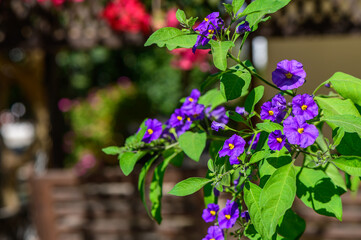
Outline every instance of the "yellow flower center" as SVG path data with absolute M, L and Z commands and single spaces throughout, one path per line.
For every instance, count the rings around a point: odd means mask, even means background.
M 210 210 L 210 214 L 214 216 L 216 215 L 216 212 L 212 210 L 211 212 Z
M 148 134 L 151 134 L 149 135 L 153 134 L 153 130 L 152 129 L 149 129 L 147 130 Z
M 214 30 L 208 30 L 209 33 L 212 34 L 214 33 Z
M 194 99 L 190 97 L 188 99 L 191 103 L 192 101 L 193 103 Z
M 231 216 L 227 214 L 226 216 L 225 214 L 225 218 L 229 220 L 231 217 Z
M 289 73 L 285 74 L 286 78 L 290 79 L 291 77 L 292 79 L 293 74 L 292 73 Z
M 274 114 L 275 113 L 271 110 L 268 111 L 268 112 L 270 116 L 273 116 Z
M 204 18 L 204 19 L 207 23 L 209 20 L 208 18 Z
M 215 238 L 211 238 L 210 240 L 215 240 Z
M 177 116 L 177 118 L 180 122 L 181 121 L 184 119 L 180 116 Z
M 301 108 L 304 112 L 306 110 L 308 106 L 306 105 L 302 105 Z
M 189 121 L 190 123 L 191 120 L 188 116 L 187 121 Z
M 302 134 L 304 132 L 304 128 L 300 128 L 296 131 L 298 131 L 298 133 Z
M 228 145 L 230 150 L 234 149 L 235 146 L 233 144 L 229 143 L 229 145 Z
M 282 138 L 276 138 L 277 142 L 282 143 Z

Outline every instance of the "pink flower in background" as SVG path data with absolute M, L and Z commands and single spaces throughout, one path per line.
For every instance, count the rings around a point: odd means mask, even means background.
M 66 0 L 37 0 L 37 2 L 41 4 L 45 3 L 49 1 L 51 1 L 54 6 L 59 6 L 63 5 L 66 1 Z M 82 2 L 85 0 L 68 0 L 70 2 Z
M 208 55 L 209 50 L 200 50 L 193 54 L 192 49 L 178 48 L 180 49 L 175 49 L 171 51 L 171 54 L 175 56 L 174 57 L 171 63 L 171 65 L 175 68 L 176 68 L 187 71 L 192 69 L 196 66 L 198 66 L 202 72 L 206 72 L 210 70 L 210 66 L 208 62 L 209 54 Z
M 83 154 L 79 162 L 75 165 L 75 169 L 79 177 L 84 175 L 91 169 L 96 165 L 96 159 L 94 155 L 89 153 Z
M 145 6 L 137 0 L 114 0 L 108 3 L 101 13 L 101 15 L 108 23 L 114 30 L 118 31 L 136 33 L 142 32 L 144 34 L 148 34 L 150 29 L 150 25 L 151 19 L 150 15 L 146 11 Z
M 167 26 L 170 27 L 178 27 L 179 23 L 176 17 L 176 15 L 177 9 L 173 8 L 171 9 L 167 12 L 166 21 L 167 19 Z
M 73 104 L 72 100 L 71 100 L 67 98 L 63 98 L 59 100 L 58 105 L 59 110 L 63 112 L 67 112 L 72 108 Z

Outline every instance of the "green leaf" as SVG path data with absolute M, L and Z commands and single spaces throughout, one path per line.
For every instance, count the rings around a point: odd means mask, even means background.
M 244 0 L 233 0 L 232 3 L 234 16 L 236 16 L 239 10 L 240 10 L 244 3 Z
M 341 222 L 342 218 L 342 204 L 338 189 L 329 177 L 321 170 L 312 169 L 303 167 L 305 168 L 296 167 L 297 173 L 297 195 L 302 201 L 305 205 L 314 209 L 318 213 L 322 215 L 330 216 L 338 218 Z
M 237 122 L 241 122 L 247 124 L 247 120 L 241 115 L 234 111 L 227 111 L 226 114 L 229 118 Z
M 186 16 L 184 11 L 179 9 L 178 9 L 176 13 L 176 17 L 179 22 L 183 24 L 186 24 Z
M 201 91 L 202 91 L 207 88 L 212 86 L 213 85 L 218 81 L 220 80 L 220 77 L 226 72 L 219 72 L 208 76 L 206 80 L 203 82 L 202 83 L 200 89 L 201 87 Z
M 329 124 L 332 124 L 343 129 L 345 132 L 354 133 L 354 132 L 358 134 L 361 138 L 361 117 L 357 117 L 350 115 L 335 115 L 337 116 L 333 116 L 325 117 L 321 118 L 321 121 L 325 121 Z
M 248 91 L 249 85 L 251 81 L 251 76 L 249 72 L 236 71 L 232 71 L 230 72 L 224 73 L 221 77 L 220 89 L 222 94 L 227 101 L 235 99 L 244 95 L 244 93 Z
M 338 115 L 352 115 L 357 117 L 361 117 L 357 109 L 351 100 L 349 99 L 344 100 L 336 98 L 330 98 L 314 97 L 317 102 L 319 106 L 323 111 L 324 116 L 326 117 Z
M 197 133 L 190 132 L 186 132 L 180 136 L 179 139 L 179 144 L 182 149 L 185 153 L 188 156 L 193 160 L 198 162 L 203 151 L 205 147 L 206 143 L 207 136 L 205 132 Z
M 333 183 L 335 184 L 338 189 L 338 191 L 340 195 L 346 192 L 347 190 L 347 188 L 344 179 L 339 170 L 336 166 L 332 164 L 328 164 L 327 168 L 324 170 L 327 176 L 331 178 Z
M 253 164 L 258 162 L 262 160 L 263 159 L 264 159 L 268 158 L 271 153 L 269 149 L 267 150 L 262 150 L 255 153 L 251 156 L 251 160 L 250 158 L 249 164 Z
M 287 154 L 287 150 L 284 146 L 280 151 L 274 151 L 276 152 L 270 154 L 267 158 L 262 161 L 260 167 L 259 166 L 260 182 L 260 187 L 264 186 L 270 177 L 276 170 L 290 163 L 291 163 L 292 159 L 291 155 L 288 153 Z
M 225 3 L 223 3 L 224 6 L 227 12 L 230 16 L 232 16 L 233 10 L 233 5 Z
M 164 174 L 167 167 L 173 158 L 177 156 L 178 152 L 174 152 L 172 155 L 165 157 L 164 161 L 163 161 L 155 168 L 150 186 L 149 197 L 152 204 L 151 210 L 151 214 L 158 224 L 160 224 L 162 220 L 161 213 L 161 207 L 162 191 Z
M 358 135 L 357 133 L 345 133 L 341 141 L 337 147 L 336 148 L 339 153 L 343 155 L 356 156 L 361 156 L 361 147 L 360 149 L 361 143 L 361 139 Z
M 207 164 L 209 171 L 214 172 L 215 171 L 214 164 L 212 159 L 209 159 L 207 163 Z
M 227 68 L 227 54 L 229 49 L 233 47 L 234 47 L 234 43 L 231 41 L 217 41 L 211 40 L 210 43 L 212 51 L 213 58 L 214 64 L 217 68 L 223 71 L 225 71 Z
M 192 48 L 196 42 L 197 36 L 196 34 L 187 34 L 176 28 L 169 27 L 165 27 L 158 30 L 151 35 L 146 42 L 144 46 L 149 46 L 153 44 L 157 44 L 159 48 L 160 47 L 166 46 L 169 50 L 172 50 L 176 48 Z
M 263 218 L 263 216 L 261 210 L 260 201 L 260 197 L 262 189 L 258 186 L 248 181 L 245 182 L 244 193 L 244 200 L 247 207 L 254 226 L 256 230 L 262 237 L 262 239 L 267 239 L 267 228 L 268 224 Z
M 105 154 L 112 155 L 117 155 L 123 152 L 122 148 L 115 146 L 110 146 L 108 147 L 102 149 L 102 150 Z
M 173 188 L 169 193 L 170 194 L 177 196 L 186 196 L 194 193 L 199 190 L 208 183 L 210 183 L 212 180 L 205 178 L 196 177 L 192 177 L 187 179 L 186 179 L 176 184 Z
M 120 167 L 124 174 L 125 175 L 127 176 L 132 172 L 137 161 L 143 157 L 146 153 L 146 152 L 139 151 L 135 153 L 131 152 L 126 152 L 119 154 L 118 158 Z
M 277 233 L 287 239 L 299 239 L 305 230 L 306 226 L 304 219 L 303 219 L 290 209 L 289 209 L 281 219 L 277 229 Z
M 190 26 L 188 27 L 193 27 L 198 18 L 199 17 L 190 17 L 190 18 L 186 20 L 186 25 Z
M 332 160 L 332 161 L 338 168 L 352 176 L 361 176 L 361 157 L 357 156 L 341 156 L 337 158 Z
M 257 128 L 259 129 L 267 132 L 270 133 L 276 130 L 281 130 L 282 132 L 283 128 L 280 124 L 268 121 L 264 121 L 266 122 L 256 124 Z
M 249 113 L 251 114 L 253 111 L 255 106 L 261 99 L 264 93 L 264 86 L 260 85 L 252 90 L 247 97 L 245 103 L 245 110 Z
M 262 240 L 261 236 L 256 230 L 253 224 L 248 224 L 244 232 L 244 236 L 250 239 L 251 240 Z
M 217 203 L 218 197 L 215 196 L 213 191 L 214 187 L 213 187 L 211 182 L 205 185 L 203 189 L 204 201 L 205 206 L 206 206 L 210 203 Z M 211 179 L 213 177 L 209 175 L 212 173 L 209 171 L 207 171 L 206 177 L 207 179 Z
M 138 178 L 138 189 L 140 193 L 142 202 L 149 216 L 151 216 L 151 213 L 150 213 L 146 203 L 145 194 L 145 184 L 146 176 L 151 166 L 156 159 L 157 159 L 158 155 L 156 155 L 145 163 L 145 164 L 141 170 L 141 171 Z
M 337 147 L 341 142 L 343 138 L 345 135 L 345 133 L 343 129 L 341 128 L 336 128 L 338 129 L 334 129 L 336 130 L 336 134 L 333 138 L 334 143 L 332 145 L 333 147 Z
M 333 88 L 343 97 L 347 99 L 351 99 L 355 104 L 361 105 L 361 97 L 360 93 L 361 85 L 361 80 L 348 74 L 340 72 L 336 72 L 331 78 L 326 81 L 327 82 L 331 82 Z
M 266 229 L 265 234 L 269 240 L 275 232 L 280 219 L 285 213 L 292 205 L 296 194 L 296 172 L 292 162 L 276 170 L 267 182 L 261 192 L 260 198 L 260 202 L 262 217 L 266 224 Z
M 258 27 L 258 23 L 261 22 L 265 14 L 270 14 L 275 12 L 287 5 L 290 1 L 291 0 L 256 0 L 249 4 L 242 14 L 243 15 L 249 15 L 246 17 L 246 21 L 248 21 L 252 31 L 255 31 Z
M 216 107 L 226 102 L 226 101 L 222 94 L 219 90 L 215 89 L 212 89 L 205 94 L 200 97 L 198 101 L 199 104 L 203 104 L 206 107 L 211 106 L 211 110 L 212 110 Z

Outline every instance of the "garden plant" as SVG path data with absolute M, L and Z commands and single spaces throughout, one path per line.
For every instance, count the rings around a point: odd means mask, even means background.
M 233 0 L 232 4 L 224 4 L 225 12 L 229 15 L 230 21 L 224 21 L 218 12 L 213 12 L 203 18 L 194 26 L 198 19 L 193 17 L 187 18 L 185 12 L 178 10 L 176 16 L 183 29 L 168 27 L 159 29 L 150 36 L 145 46 L 156 44 L 160 47 L 166 47 L 170 50 L 177 48 L 192 48 L 193 53 L 201 49 L 208 49 L 219 72 L 208 77 L 200 86 L 180 101 L 180 107 L 176 108 L 167 121 L 163 123 L 156 119 L 145 119 L 137 133 L 126 140 L 125 147 L 112 146 L 102 149 L 105 153 L 118 156 L 121 169 L 126 176 L 132 172 L 136 163 L 142 164 L 138 187 L 145 207 L 150 216 L 160 223 L 161 219 L 162 182 L 166 168 L 171 164 L 180 165 L 185 154 L 197 163 L 205 150 L 209 150 L 208 171 L 206 176 L 189 178 L 177 183 L 169 193 L 178 196 L 190 195 L 203 188 L 205 205 L 202 216 L 210 225 L 205 240 L 223 240 L 230 236 L 239 239 L 243 236 L 253 239 L 299 239 L 305 229 L 305 221 L 291 209 L 296 197 L 319 214 L 342 220 L 342 208 L 341 195 L 358 185 L 361 174 L 361 80 L 342 72 L 336 73 L 309 94 L 297 94 L 297 90 L 306 83 L 306 66 L 296 60 L 282 60 L 275 67 L 269 80 L 259 75 L 250 61 L 241 61 L 239 57 L 247 37 L 257 30 L 259 24 L 270 19 L 267 15 L 275 12 L 288 4 L 291 0 L 256 0 L 243 9 L 244 0 Z M 272 99 L 261 102 L 264 92 L 263 83 L 279 91 Z M 145 192 L 145 179 L 154 167 L 149 194 L 151 206 L 148 210 Z M 228 111 L 222 104 L 241 97 L 245 98 L 244 104 Z M 229 197 L 225 206 L 217 205 L 219 192 L 227 192 Z M 316 94 L 322 86 L 333 90 L 327 95 Z M 332 130 L 332 139 L 328 139 L 322 134 L 327 129 Z M 250 89 L 251 81 L 256 81 L 262 85 Z M 255 105 L 260 103 L 260 112 L 256 111 Z M 229 60 L 235 62 L 235 66 L 228 66 Z M 235 48 L 237 39 L 242 43 Z

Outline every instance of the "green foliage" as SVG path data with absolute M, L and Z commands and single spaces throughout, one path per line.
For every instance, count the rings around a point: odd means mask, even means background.
M 283 128 L 280 124 L 276 123 L 266 120 L 266 121 L 262 122 L 264 123 L 259 123 L 256 125 L 259 129 L 267 132 L 270 133 L 276 130 L 283 130 Z
M 326 121 L 328 124 L 333 125 L 342 129 L 346 132 L 351 133 L 357 133 L 360 138 L 361 136 L 361 117 L 357 117 L 350 115 L 338 115 L 334 116 L 326 117 L 321 118 L 322 121 Z
M 179 144 L 182 149 L 185 153 L 188 156 L 195 161 L 198 162 L 206 144 L 207 135 L 203 132 L 197 133 L 190 132 L 186 132 L 179 137 Z
M 176 184 L 173 188 L 169 193 L 170 194 L 177 196 L 184 196 L 192 194 L 199 190 L 208 183 L 212 181 L 212 180 L 205 178 L 195 177 L 191 177 Z
M 249 72 L 237 71 L 231 71 L 225 73 L 221 75 L 220 80 L 220 89 L 222 94 L 227 101 L 235 99 L 244 95 L 247 93 L 251 80 L 251 76 Z
M 263 159 L 267 159 L 270 155 L 271 153 L 269 149 L 265 150 L 263 150 L 259 151 L 252 155 L 251 160 L 250 158 L 249 164 L 253 164 L 258 162 L 262 160 Z
M 137 161 L 143 157 L 146 153 L 146 152 L 139 151 L 137 152 L 126 152 L 119 154 L 118 158 L 120 167 L 124 174 L 125 175 L 127 176 L 132 172 Z
M 360 114 L 354 104 L 350 99 L 343 100 L 338 98 L 330 98 L 314 97 L 317 102 L 319 106 L 323 111 L 324 116 L 327 117 L 338 115 L 352 115 L 360 118 Z
M 212 51 L 214 66 L 223 71 L 225 71 L 227 68 L 227 54 L 230 48 L 234 47 L 234 43 L 231 41 L 217 41 L 211 40 L 210 43 Z
M 355 176 L 361 176 L 361 157 L 357 156 L 341 156 L 331 161 L 339 168 L 350 175 Z
M 226 101 L 222 94 L 219 90 L 215 89 L 211 89 L 213 90 L 210 90 L 205 94 L 199 98 L 198 102 L 199 104 L 203 104 L 205 106 L 211 106 L 211 110 L 212 110 L 216 107 L 226 102 Z
M 326 81 L 331 83 L 333 88 L 343 97 L 346 99 L 350 99 L 355 103 L 359 105 L 361 105 L 361 98 L 359 90 L 361 89 L 361 80 L 350 75 L 345 73 L 340 72 L 336 72 L 331 78 Z
M 237 16 L 238 11 L 240 10 L 245 1 L 243 0 L 233 0 L 232 3 L 232 8 L 234 16 Z
M 165 27 L 158 30 L 151 35 L 148 39 L 144 45 L 145 46 L 149 46 L 153 44 L 157 44 L 158 47 L 162 47 L 165 46 L 170 50 L 172 50 L 176 48 L 192 48 L 195 43 L 197 38 L 197 34 L 192 34 L 186 33 L 176 28 L 169 27 Z
M 171 155 L 165 154 L 164 158 L 165 158 L 155 169 L 153 175 L 152 182 L 151 180 L 150 188 L 149 197 L 152 204 L 151 210 L 151 214 L 156 221 L 160 224 L 162 220 L 161 213 L 161 201 L 162 197 L 163 181 L 165 171 L 167 167 L 173 158 L 174 158 L 180 153 L 176 151 L 174 151 Z
M 261 235 L 263 239 L 267 239 L 268 233 L 267 234 L 268 223 L 264 220 L 260 203 L 260 197 L 262 190 L 260 187 L 253 183 L 247 181 L 245 184 L 244 193 L 244 200 L 248 208 L 249 214 L 255 229 Z
M 361 156 L 361 147 L 360 149 L 361 143 L 361 139 L 357 133 L 348 133 L 346 132 L 342 138 L 340 143 L 338 144 L 336 148 L 339 153 L 343 155 L 360 156 Z
M 341 221 L 342 219 L 342 204 L 338 189 L 332 181 L 323 171 L 314 169 L 296 167 L 297 172 L 297 195 L 302 201 L 305 205 L 314 209 L 318 213 L 322 215 L 330 216 L 335 217 Z
M 248 113 L 252 114 L 254 110 L 255 105 L 260 101 L 263 96 L 264 92 L 264 86 L 261 85 L 253 89 L 249 94 L 246 99 L 245 104 L 245 109 Z
M 102 150 L 105 154 L 112 155 L 117 155 L 121 153 L 122 152 L 122 148 L 114 146 L 109 146 L 111 147 L 103 148 Z
M 259 201 L 261 206 L 262 218 L 266 224 L 265 223 L 264 235 L 266 239 L 270 239 L 275 232 L 280 219 L 285 213 L 292 205 L 296 194 L 296 172 L 292 162 L 276 170 L 272 175 L 265 185 L 261 192 Z
M 257 30 L 258 26 L 258 25 L 262 20 L 264 16 L 264 15 L 273 13 L 277 11 L 287 5 L 290 1 L 291 0 L 257 0 L 248 5 L 248 6 L 244 11 L 242 15 L 246 15 L 250 13 L 254 13 L 252 14 L 251 14 L 246 17 L 246 21 L 248 21 L 250 26 L 252 30 L 253 31 Z
M 306 224 L 304 220 L 294 212 L 290 209 L 289 209 L 281 219 L 281 220 L 277 228 L 277 233 L 287 239 L 299 239 L 305 230 L 306 226 Z
M 176 17 L 178 21 L 182 24 L 186 24 L 186 15 L 184 11 L 179 9 L 178 9 L 176 13 Z

